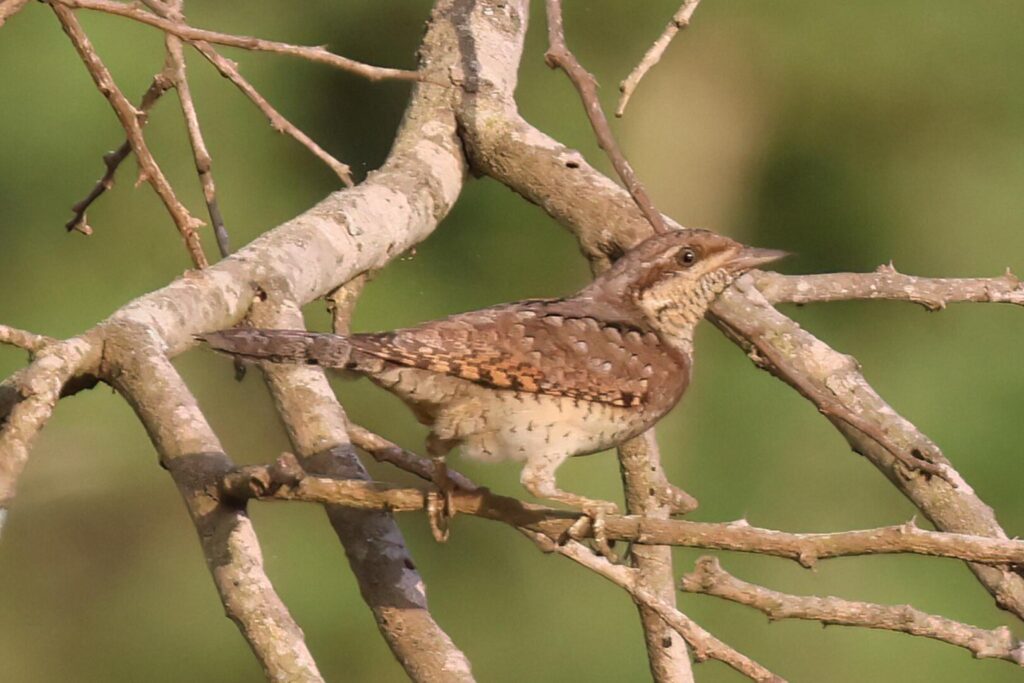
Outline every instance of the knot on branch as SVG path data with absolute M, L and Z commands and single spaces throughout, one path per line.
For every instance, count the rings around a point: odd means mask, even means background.
M 305 473 L 295 456 L 287 452 L 282 454 L 269 466 L 248 466 L 236 468 L 226 473 L 221 481 L 220 488 L 223 496 L 240 502 L 270 495 L 283 488 L 293 488 L 305 477 Z

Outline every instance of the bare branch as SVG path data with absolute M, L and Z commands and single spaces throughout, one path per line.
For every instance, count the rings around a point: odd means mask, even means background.
M 334 157 L 322 148 L 307 135 L 288 120 L 262 96 L 240 72 L 236 63 L 222 56 L 207 41 L 196 41 L 192 44 L 223 76 L 228 79 L 264 113 L 274 130 L 288 135 L 304 146 L 318 158 L 330 167 L 346 187 L 354 186 L 350 167 Z
M 95 372 L 99 365 L 101 348 L 86 335 L 43 346 L 36 351 L 31 365 L 0 383 L 0 510 L 8 507 L 14 498 L 17 481 L 27 462 L 31 445 L 38 433 L 49 419 L 57 402 L 64 394 L 65 387 L 73 378 Z
M 387 508 L 364 510 L 328 504 L 326 511 L 333 528 L 342 544 L 364 599 L 372 611 L 382 635 L 412 680 L 425 683 L 472 682 L 470 662 L 433 618 L 429 610 L 424 582 L 407 549 L 401 532 Z M 301 466 L 292 459 L 279 461 L 284 468 L 277 475 L 315 489 L 320 479 L 301 476 L 306 472 L 336 478 L 327 480 L 333 486 L 351 483 L 370 484 L 370 478 L 348 441 L 345 412 L 337 400 L 321 368 L 264 363 L 261 367 L 278 411 L 302 462 Z M 301 311 L 295 305 L 276 300 L 272 291 L 269 299 L 254 306 L 251 318 L 255 325 L 299 329 L 304 327 Z
M 821 560 L 842 557 L 883 554 L 908 553 L 990 564 L 1024 564 L 1024 541 L 921 530 L 912 521 L 902 525 L 842 532 L 801 534 L 754 527 L 745 522 L 721 523 L 694 522 L 676 519 L 655 519 L 640 515 L 607 515 L 604 520 L 607 539 L 645 546 L 676 546 L 758 553 L 791 559 L 810 569 Z M 326 503 L 359 509 L 405 512 L 425 510 L 429 486 L 411 487 L 381 482 L 347 481 L 311 476 L 280 463 L 241 468 L 225 478 L 225 487 L 234 497 Z M 456 473 L 460 486 L 451 497 L 455 512 L 496 521 L 546 535 L 553 540 L 564 538 L 578 517 L 578 513 L 528 503 L 467 484 L 465 477 Z M 390 443 L 356 426 L 354 433 L 363 433 L 375 442 Z M 430 481 L 431 471 L 424 467 L 415 474 Z M 425 464 L 430 462 L 413 454 L 405 455 Z M 593 529 L 584 529 L 582 536 L 593 536 Z
M 257 107 L 270 123 L 270 127 L 279 132 L 288 135 L 304 146 L 317 158 L 329 166 L 347 187 L 353 186 L 351 169 L 344 163 L 336 159 L 287 119 L 266 100 L 240 72 L 237 64 L 215 50 L 206 41 L 195 41 L 194 46 L 202 55 L 208 59 L 221 75 L 239 88 Z
M 103 155 L 105 170 L 104 174 L 96 183 L 86 197 L 71 207 L 74 215 L 65 225 L 68 231 L 75 230 L 86 235 L 92 234 L 93 230 L 87 221 L 86 213 L 89 207 L 103 194 L 113 186 L 116 172 L 122 162 L 132 151 L 131 139 L 126 139 L 120 147 Z M 155 76 L 143 96 L 137 109 L 139 126 L 145 126 L 148 121 L 148 114 L 155 104 L 172 85 L 169 73 L 165 70 Z
M 46 346 L 55 343 L 55 339 L 5 325 L 0 324 L 0 344 L 10 345 L 23 349 L 32 353 L 36 353 Z
M 332 320 L 332 330 L 334 334 L 345 335 L 350 333 L 351 318 L 354 312 L 356 304 L 370 278 L 370 273 L 362 273 L 327 295 L 327 308 Z
M 785 683 L 785 679 L 776 675 L 745 655 L 735 650 L 705 630 L 678 610 L 662 601 L 660 597 L 637 581 L 636 570 L 613 564 L 576 541 L 558 544 L 543 535 L 524 532 L 545 551 L 560 554 L 591 570 L 627 591 L 637 603 L 654 612 L 690 645 L 698 662 L 709 658 L 721 661 L 752 680 L 779 683 Z
M 218 499 L 218 482 L 233 467 L 188 388 L 147 330 L 137 325 L 107 323 L 105 327 L 104 361 L 107 378 L 129 403 L 148 432 L 161 461 L 173 477 L 186 504 L 198 534 L 202 549 L 227 614 L 236 624 L 272 681 L 304 681 L 318 683 L 323 680 L 305 643 L 302 633 L 266 576 L 258 540 L 244 508 Z
M 518 115 L 512 96 L 503 94 L 485 102 L 475 102 L 474 116 L 461 118 L 474 169 L 497 179 L 538 205 L 577 236 L 583 250 L 600 270 L 624 250 L 650 234 L 650 225 L 624 190 L 591 167 L 580 155 L 528 124 Z M 748 278 L 744 278 L 720 296 L 711 309 L 713 321 L 728 329 L 730 338 L 747 351 L 755 348 L 750 339 L 777 345 L 785 354 L 785 375 L 802 374 L 833 395 L 853 412 L 879 421 L 885 433 L 908 453 L 916 448 L 936 461 L 942 456 L 935 445 L 880 398 L 856 368 L 856 361 L 835 351 L 770 306 Z M 841 420 L 837 427 L 856 451 L 863 454 L 940 529 L 947 531 L 1001 539 L 1008 538 L 989 507 L 964 483 L 955 488 L 939 477 L 909 477 L 889 451 Z M 972 569 L 1000 606 L 1024 617 L 1024 578 L 1011 569 L 973 564 Z M 945 473 L 959 482 L 963 481 L 947 461 L 941 460 Z
M 376 461 L 389 463 L 428 482 L 435 482 L 435 463 L 433 459 L 423 457 L 405 449 L 379 435 L 349 421 L 347 431 L 352 443 L 372 456 Z M 462 490 L 471 491 L 479 488 L 464 475 L 448 466 L 447 471 L 449 480 Z
M 618 453 L 628 513 L 653 520 L 668 520 L 673 510 L 665 494 L 670 487 L 661 464 L 659 449 L 653 429 L 619 446 Z M 653 680 L 660 683 L 694 680 L 685 640 L 673 636 L 673 629 L 659 615 L 657 611 L 643 605 L 638 605 Z M 632 555 L 636 567 L 635 580 L 638 586 L 649 591 L 665 604 L 674 609 L 676 602 L 671 547 L 646 545 L 633 548 Z
M 844 411 L 872 424 L 872 434 L 868 434 L 844 420 L 826 413 L 856 452 L 865 456 L 941 530 L 1004 539 L 1008 537 L 998 523 L 993 512 L 964 480 L 935 444 L 885 402 L 866 381 L 853 358 L 838 353 L 773 308 L 755 287 L 751 276 L 744 276 L 722 294 L 711 308 L 712 320 L 760 366 L 798 389 L 814 402 L 828 396 L 828 402 L 842 405 Z M 1024 618 L 1024 578 L 1012 568 L 972 564 L 971 568 L 1002 608 Z M 944 469 L 945 477 L 908 476 L 902 462 L 891 454 L 894 448 L 904 452 L 925 454 L 931 463 Z M 885 447 L 878 442 L 876 434 L 882 434 L 890 443 Z
M 196 28 L 183 23 L 159 17 L 130 4 L 109 0 L 52 0 L 51 4 L 99 11 L 124 17 L 153 26 L 187 41 L 202 41 L 250 50 L 268 52 L 293 56 L 329 66 L 358 75 L 372 81 L 387 79 L 420 81 L 420 72 L 369 65 L 337 55 L 323 47 L 301 46 L 251 37 L 227 34 Z
M 22 9 L 28 4 L 29 0 L 0 0 L 0 28 L 5 24 L 7 20 Z
M 801 596 L 783 593 L 740 580 L 721 568 L 718 560 L 713 557 L 703 557 L 697 561 L 695 571 L 682 577 L 681 586 L 683 591 L 711 595 L 752 607 L 765 613 L 770 620 L 791 619 L 805 619 L 819 621 L 826 625 L 842 625 L 896 631 L 938 640 L 967 649 L 977 658 L 1000 658 L 1024 667 L 1024 645 L 1005 625 L 989 631 L 943 617 L 922 612 L 908 605 L 893 606 L 847 600 L 835 597 Z
M 579 93 L 586 113 L 597 138 L 599 146 L 605 151 L 618 175 L 655 232 L 665 232 L 667 228 L 661 214 L 655 208 L 646 191 L 619 147 L 598 99 L 596 79 L 579 62 L 566 45 L 561 5 L 561 0 L 546 0 L 549 46 L 544 58 L 550 68 L 562 68 Z
M 171 215 L 183 239 L 194 264 L 197 268 L 205 268 L 208 264 L 202 249 L 197 229 L 202 225 L 179 200 L 150 152 L 143 136 L 139 118 L 140 114 L 117 87 L 109 71 L 96 52 L 73 12 L 61 2 L 52 2 L 51 6 L 101 93 L 107 98 L 127 133 L 141 170 L 141 179 L 150 183 Z
M 770 303 L 793 303 L 800 304 L 861 299 L 885 299 L 915 302 L 930 311 L 943 310 L 949 303 L 972 302 L 1006 303 L 1024 306 L 1024 284 L 1008 270 L 1003 276 L 992 278 L 930 278 L 911 276 L 900 273 L 890 264 L 881 266 L 873 273 L 840 273 L 788 276 L 767 272 L 754 273 L 755 285 Z
M 220 211 L 212 169 L 212 160 L 203 137 L 186 70 L 186 63 L 181 38 L 167 33 L 165 40 L 169 66 L 182 110 L 197 172 L 219 251 L 222 259 L 230 254 L 229 236 Z M 180 20 L 182 0 L 177 0 L 170 9 L 171 15 Z
M 654 42 L 637 65 L 620 84 L 621 93 L 615 113 L 617 117 L 623 116 L 626 107 L 639 83 L 650 69 L 659 62 L 670 43 L 678 32 L 689 25 L 691 17 L 698 7 L 700 0 L 684 0 L 662 33 Z

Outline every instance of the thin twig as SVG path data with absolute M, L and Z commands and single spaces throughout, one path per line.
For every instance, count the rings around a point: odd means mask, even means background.
M 420 72 L 393 68 L 373 66 L 340 56 L 320 46 L 301 46 L 251 37 L 227 34 L 196 28 L 183 23 L 159 17 L 130 4 L 108 0 L 52 0 L 51 4 L 93 10 L 121 16 L 153 26 L 187 41 L 202 41 L 250 50 L 289 55 L 328 65 L 360 76 L 372 81 L 390 79 L 420 81 Z
M 74 215 L 65 225 L 68 231 L 74 230 L 90 236 L 94 230 L 87 222 L 87 210 L 97 199 L 114 185 L 114 177 L 119 166 L 132 151 L 131 139 L 126 139 L 117 149 L 106 153 L 102 157 L 105 167 L 105 173 L 95 184 L 86 197 L 71 207 Z M 140 114 L 138 120 L 140 126 L 145 126 L 148 121 L 148 114 L 157 101 L 172 87 L 170 75 L 166 69 L 156 75 L 144 94 L 137 109 Z
M 379 435 L 357 424 L 349 422 L 347 432 L 352 443 L 369 454 L 377 461 L 389 463 L 426 481 L 432 482 L 436 480 L 434 461 L 407 450 Z M 448 478 L 461 490 L 472 491 L 478 488 L 471 480 L 449 466 L 447 468 Z
M 677 609 L 669 605 L 637 581 L 637 570 L 614 564 L 605 558 L 595 554 L 587 547 L 575 541 L 558 544 L 542 534 L 523 532 L 545 551 L 559 554 L 572 560 L 626 590 L 637 603 L 654 612 L 689 644 L 697 661 L 704 661 L 709 658 L 721 661 L 752 680 L 776 683 L 785 683 L 785 679 L 773 673 L 755 661 L 718 639 Z
M 222 56 L 207 41 L 195 41 L 191 44 L 220 72 L 223 77 L 227 78 L 263 112 L 274 130 L 288 135 L 310 150 L 313 154 L 330 167 L 347 187 L 353 186 L 350 167 L 337 159 L 323 149 L 307 135 L 284 117 L 242 76 L 236 63 Z
M 721 568 L 719 561 L 713 557 L 703 557 L 698 560 L 695 571 L 682 577 L 681 586 L 683 591 L 711 595 L 752 607 L 765 613 L 770 620 L 791 619 L 803 619 L 819 621 L 826 625 L 842 625 L 896 631 L 937 640 L 967 649 L 977 658 L 1000 658 L 1024 667 L 1024 645 L 1005 625 L 989 631 L 947 618 L 922 612 L 908 605 L 885 605 L 841 599 L 836 597 L 802 596 L 783 593 L 740 580 Z
M 758 681 L 778 681 L 782 680 L 751 660 L 718 640 L 636 580 L 636 570 L 611 563 L 575 541 L 560 544 L 545 532 L 531 529 L 531 523 L 546 511 L 563 517 L 568 527 L 578 514 L 556 511 L 491 494 L 485 488 L 469 492 L 457 491 L 453 494 L 457 512 L 499 518 L 524 532 L 547 552 L 555 552 L 570 558 L 624 588 L 638 601 L 655 612 L 691 645 L 698 659 L 715 658 Z M 332 479 L 308 476 L 292 455 L 286 454 L 271 466 L 245 466 L 227 473 L 222 479 L 221 488 L 224 494 L 234 499 L 297 500 L 309 502 L 337 504 L 364 510 L 408 511 L 425 509 L 430 489 L 400 488 L 376 482 Z
M 2 27 L 9 18 L 24 8 L 24 6 L 28 4 L 29 0 L 0 0 L 0 27 Z
M 107 98 L 127 133 L 141 170 L 140 179 L 150 183 L 173 218 L 195 266 L 201 269 L 208 265 L 197 230 L 203 223 L 193 216 L 180 201 L 149 150 L 144 138 L 139 120 L 139 113 L 118 88 L 109 71 L 98 55 L 71 9 L 60 2 L 52 2 L 51 6 L 101 93 Z
M 662 33 L 654 42 L 637 65 L 620 84 L 621 93 L 615 113 L 617 117 L 623 116 L 626 107 L 635 89 L 646 74 L 654 65 L 658 63 L 671 42 L 677 33 L 688 26 L 691 18 L 701 0 L 684 0 Z
M 181 39 L 171 34 L 165 34 L 165 42 L 169 64 L 185 122 L 198 176 L 220 254 L 222 258 L 227 257 L 230 253 L 229 235 L 225 226 L 217 198 L 215 182 L 212 173 L 212 160 L 203 137 L 186 70 L 186 63 Z M 177 0 L 164 8 L 170 17 L 181 21 L 183 0 Z
M 645 189 L 619 147 L 612 132 L 597 95 L 597 82 L 593 75 L 583 68 L 572 52 L 568 49 L 565 39 L 561 4 L 560 0 L 546 0 L 549 46 L 544 58 L 550 68 L 562 68 L 579 93 L 587 115 L 601 148 L 605 151 L 618 175 L 655 232 L 661 233 L 668 229 L 661 215 L 655 208 Z
M 5 325 L 0 324 L 0 344 L 10 345 L 23 349 L 32 353 L 36 353 L 46 346 L 55 342 L 55 338 L 37 334 Z
M 758 272 L 753 275 L 756 286 L 770 303 L 793 303 L 800 304 L 865 299 L 882 299 L 908 301 L 919 304 L 930 311 L 943 310 L 949 303 L 972 302 L 1008 303 L 1024 306 L 1024 283 L 1008 269 L 1002 276 L 991 278 L 931 278 L 911 276 L 897 272 L 892 263 L 880 266 L 874 273 L 836 273 L 788 276 L 769 272 Z
M 744 522 L 712 523 L 670 519 L 653 519 L 639 515 L 607 515 L 604 520 L 607 539 L 645 545 L 665 545 L 758 553 L 791 559 L 810 569 L 823 559 L 863 555 L 907 553 L 991 564 L 1024 564 L 1024 541 L 921 530 L 912 521 L 903 525 L 833 533 L 799 534 L 753 527 Z M 256 465 L 240 468 L 225 476 L 224 487 L 234 497 L 326 503 L 359 509 L 411 512 L 424 510 L 427 496 L 433 489 L 429 486 L 405 486 L 383 482 L 340 480 L 304 474 L 282 478 L 280 474 L 296 471 L 280 461 L 273 465 Z M 525 502 L 475 486 L 462 475 L 449 470 L 458 487 L 452 494 L 452 505 L 456 513 L 479 517 L 542 533 L 552 539 L 562 538 L 577 519 L 578 513 Z M 402 450 L 379 436 L 358 427 L 349 427 L 354 441 L 367 450 L 378 450 L 379 443 L 398 451 Z M 432 473 L 427 460 L 409 453 L 398 466 L 429 481 Z M 584 529 L 581 536 L 591 536 L 593 529 Z

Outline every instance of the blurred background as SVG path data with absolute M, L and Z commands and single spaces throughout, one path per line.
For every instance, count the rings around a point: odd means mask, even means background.
M 1024 6 L 1005 0 L 970 6 L 949 0 L 835 2 L 706 2 L 639 88 L 616 132 L 658 207 L 686 225 L 708 227 L 749 243 L 794 251 L 783 272 L 868 271 L 892 259 L 903 272 L 933 276 L 995 276 L 1009 265 L 1024 275 Z M 104 387 L 62 402 L 34 449 L 0 548 L 0 679 L 7 681 L 259 681 L 260 670 L 220 605 L 179 496 L 128 406 Z M 190 265 L 170 220 L 148 186 L 133 191 L 135 163 L 124 164 L 115 188 L 88 212 L 95 235 L 66 234 L 62 225 L 102 171 L 101 154 L 121 143 L 123 133 L 46 6 L 33 3 L 0 30 L 0 322 L 60 337 L 84 330 L 126 302 L 179 276 Z M 693 520 L 735 520 L 792 531 L 832 531 L 904 522 L 915 510 L 796 393 L 760 371 L 710 326 L 703 326 L 693 386 L 658 430 L 669 478 L 701 500 Z M 1024 529 L 1021 468 L 1024 311 L 992 305 L 962 305 L 934 315 L 908 304 L 863 302 L 784 309 L 835 348 L 855 355 L 879 393 L 940 445 L 1013 536 Z M 421 515 L 399 519 L 427 585 L 434 614 L 471 659 L 479 681 L 643 680 L 649 676 L 635 609 L 618 589 L 562 559 L 542 555 L 511 530 L 460 516 L 448 544 L 435 545 Z M 360 302 L 353 328 L 376 331 L 512 299 L 568 294 L 588 280 L 589 271 L 569 235 L 535 207 L 490 180 L 472 180 L 434 237 L 381 272 Z M 1004 661 L 975 661 L 964 651 L 920 638 L 796 622 L 775 623 L 744 607 L 684 594 L 682 608 L 717 635 L 791 680 L 1019 681 L 1020 673 Z M 322 511 L 312 505 L 252 505 L 270 576 L 300 624 L 327 680 L 405 680 L 376 631 Z M 293 141 L 272 132 L 258 111 L 201 59 L 190 59 L 191 79 L 211 153 L 222 208 L 234 244 L 241 245 L 315 203 L 339 184 L 333 174 Z M 224 50 L 283 113 L 362 176 L 383 161 L 408 96 L 407 83 L 373 83 L 299 60 Z M 785 560 L 721 553 L 725 567 L 742 578 L 785 591 L 905 604 L 988 628 L 1011 622 L 961 563 L 908 556 L 831 560 L 811 573 Z M 430 2 L 402 0 L 305 1 L 298 12 L 288 2 L 190 2 L 189 19 L 197 26 L 331 48 L 347 57 L 412 69 Z M 230 362 L 198 349 L 175 360 L 237 463 L 269 461 L 288 446 L 257 372 L 234 383 Z M 568 42 L 600 81 L 606 111 L 613 109 L 619 83 L 668 21 L 676 1 L 567 3 Z M 517 97 L 527 119 L 607 170 L 566 77 L 543 66 L 543 8 L 536 2 Z M 81 12 L 81 19 L 127 95 L 137 99 L 162 63 L 162 35 L 128 21 Z M 156 107 L 146 132 L 154 153 L 195 214 L 206 217 L 174 94 Z M 363 382 L 335 384 L 352 418 L 412 448 L 422 448 L 423 430 L 396 400 Z M 565 489 L 621 501 L 613 454 L 570 461 L 559 473 Z M 521 495 L 517 465 L 476 465 L 454 457 L 452 465 L 504 494 Z M 742 680 L 724 665 L 698 666 L 700 681 Z M 0 347 L 0 375 L 23 366 L 24 353 Z M 679 550 L 676 572 L 689 571 L 700 552 Z M 307 309 L 312 326 L 327 327 L 322 304 Z M 391 469 L 370 465 L 379 479 L 404 480 Z

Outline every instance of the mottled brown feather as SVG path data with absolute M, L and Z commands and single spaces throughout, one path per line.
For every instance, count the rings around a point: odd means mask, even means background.
M 534 300 L 462 314 L 414 327 L 389 332 L 351 335 L 349 342 L 355 351 L 389 362 L 458 377 L 487 387 L 566 397 L 626 407 L 657 409 L 673 405 L 686 387 L 689 377 L 689 358 L 666 345 L 654 332 L 619 320 L 601 320 L 583 314 L 585 307 L 572 300 Z M 358 370 L 358 355 L 353 354 L 353 362 Z

